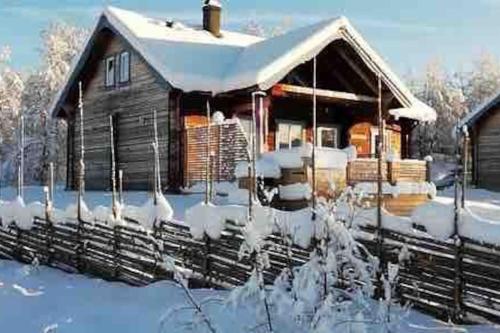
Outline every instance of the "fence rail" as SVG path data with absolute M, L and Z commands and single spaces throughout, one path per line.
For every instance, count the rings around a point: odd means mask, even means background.
M 392 183 L 403 182 L 423 182 L 430 181 L 430 162 L 418 160 L 397 160 L 384 162 L 382 166 L 382 180 Z M 376 182 L 378 178 L 377 169 L 377 159 L 360 158 L 349 162 L 347 169 L 347 180 L 348 184 L 355 184 L 361 182 Z
M 167 255 L 174 258 L 177 265 L 192 272 L 192 286 L 203 286 L 230 287 L 243 284 L 250 276 L 253 266 L 252 260 L 239 258 L 239 250 L 244 239 L 239 226 L 229 223 L 219 239 L 193 240 L 187 226 L 179 223 L 165 222 L 152 231 L 146 231 L 139 227 L 129 226 L 110 226 L 72 221 L 62 224 L 53 224 L 37 217 L 32 230 L 22 230 L 13 225 L 0 229 L 0 257 L 30 263 L 36 258 L 40 263 L 74 273 L 86 273 L 114 281 L 123 281 L 132 285 L 140 286 L 172 277 L 163 264 L 163 257 Z M 441 318 L 468 318 L 481 317 L 500 324 L 500 247 L 476 242 L 468 239 L 443 241 L 434 239 L 419 231 L 409 235 L 383 229 L 383 248 L 381 262 L 397 263 L 406 258 L 401 253 L 407 253 L 409 257 L 401 267 L 397 290 L 401 302 L 410 301 L 414 306 Z M 295 246 L 290 247 L 280 235 L 272 235 L 267 238 L 270 267 L 263 272 L 266 282 L 271 283 L 283 268 L 301 265 L 307 261 L 311 249 L 305 249 Z M 373 254 L 376 248 L 376 228 L 364 228 L 357 232 L 357 237 Z

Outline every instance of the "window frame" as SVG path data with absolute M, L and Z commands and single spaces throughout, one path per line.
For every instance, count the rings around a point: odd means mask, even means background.
M 116 68 L 117 60 L 116 55 L 110 55 L 105 58 L 104 63 L 104 69 L 105 73 L 104 78 L 104 84 L 105 88 L 110 89 L 115 87 L 117 82 L 116 78 L 117 74 Z M 113 71 L 109 71 L 108 68 L 108 63 L 112 61 L 114 65 L 113 70 Z M 109 82 L 109 74 L 112 72 L 113 78 L 112 82 Z
M 119 59 L 118 64 L 118 84 L 121 85 L 126 85 L 130 83 L 131 79 L 131 52 L 127 50 L 125 50 L 119 53 L 117 58 Z M 124 54 L 128 56 L 128 62 L 126 70 L 127 72 L 127 80 L 123 80 L 122 77 L 122 62 Z
M 339 125 L 331 124 L 321 124 L 321 125 L 317 127 L 317 147 L 323 147 L 330 148 L 339 149 L 340 145 L 340 127 Z M 333 130 L 334 132 L 335 143 L 335 147 L 329 147 L 323 146 L 321 132 L 324 130 Z
M 371 155 L 377 157 L 377 149 L 376 144 L 377 142 L 376 137 L 379 136 L 379 128 L 376 126 L 372 126 L 370 132 L 370 151 Z M 387 153 L 391 152 L 392 147 L 391 140 L 391 132 L 386 129 L 385 128 L 384 135 L 384 142 L 383 153 Z
M 275 144 L 275 150 L 277 151 L 281 149 L 290 149 L 295 147 L 292 144 L 290 126 L 300 126 L 301 128 L 301 145 L 304 145 L 305 141 L 305 135 L 304 131 L 306 123 L 301 121 L 291 120 L 282 119 L 280 120 L 276 120 Z M 279 132 L 280 125 L 285 125 L 289 126 L 288 141 L 288 148 L 280 148 L 280 130 Z

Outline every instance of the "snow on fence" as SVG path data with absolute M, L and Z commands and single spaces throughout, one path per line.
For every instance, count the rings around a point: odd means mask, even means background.
M 144 285 L 157 280 L 171 278 L 164 265 L 163 256 L 173 257 L 177 265 L 190 273 L 192 285 L 230 287 L 242 284 L 247 281 L 252 271 L 253 260 L 248 258 L 241 259 L 239 253 L 244 238 L 240 226 L 228 221 L 219 238 L 213 239 L 206 236 L 200 239 L 193 238 L 188 225 L 172 222 L 164 222 L 150 232 L 133 224 L 110 226 L 97 223 L 71 222 L 54 224 L 36 217 L 33 227 L 28 230 L 17 228 L 14 224 L 0 229 L 0 257 L 30 263 L 34 261 L 67 271 L 91 274 L 110 280 L 123 281 L 132 285 Z M 453 240 L 438 240 L 422 232 L 406 233 L 383 229 L 383 247 L 381 263 L 404 263 L 399 270 L 398 294 L 402 302 L 409 301 L 419 308 L 446 319 L 463 315 L 469 318 L 476 316 L 500 323 L 500 246 L 487 245 L 465 238 L 460 242 Z M 303 264 L 308 260 L 310 250 L 296 246 L 290 247 L 284 238 L 274 233 L 267 238 L 266 249 L 269 255 L 270 267 L 264 271 L 265 281 L 270 284 L 283 269 Z M 357 234 L 358 239 L 374 253 L 377 245 L 375 226 L 361 226 Z

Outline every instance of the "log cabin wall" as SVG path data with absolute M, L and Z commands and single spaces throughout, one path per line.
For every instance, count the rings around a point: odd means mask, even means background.
M 500 108 L 498 105 L 496 108 L 489 111 L 487 116 L 486 116 L 475 124 L 474 138 L 475 142 L 474 147 L 474 165 L 476 168 L 475 173 L 478 187 L 494 190 L 500 190 Z
M 87 64 L 82 78 L 84 89 L 85 167 L 86 189 L 104 190 L 110 188 L 110 151 L 109 114 L 114 116 L 116 125 L 115 132 L 117 169 L 123 170 L 124 189 L 135 190 L 151 189 L 153 174 L 153 153 L 151 144 L 154 136 L 152 111 L 157 110 L 160 159 L 162 184 L 167 186 L 168 162 L 168 140 L 169 126 L 173 126 L 168 117 L 169 99 L 168 86 L 159 79 L 139 54 L 134 51 L 124 40 L 109 31 L 102 31 L 99 41 L 100 44 Z M 130 81 L 126 84 L 117 84 L 113 87 L 105 87 L 105 58 L 118 55 L 123 51 L 130 51 Z M 74 153 L 71 158 L 72 170 L 72 187 L 75 188 L 78 174 L 78 161 L 80 157 L 80 121 L 75 102 L 74 100 L 74 135 L 70 140 Z

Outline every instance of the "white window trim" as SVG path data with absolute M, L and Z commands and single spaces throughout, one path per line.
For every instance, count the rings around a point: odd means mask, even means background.
M 119 83 L 128 83 L 130 80 L 130 74 L 131 65 L 130 60 L 131 62 L 131 56 L 129 51 L 124 51 L 119 54 Z M 124 72 L 122 71 L 123 67 L 123 58 L 126 54 L 127 55 L 128 61 L 127 66 L 125 69 L 125 70 L 127 74 L 127 79 L 125 80 L 124 81 L 123 76 Z
M 105 59 L 105 86 L 107 87 L 111 87 L 115 86 L 116 82 L 116 60 L 115 56 L 110 56 Z M 109 71 L 109 63 L 113 61 L 113 66 L 114 66 L 112 71 Z
M 279 131 L 279 125 L 300 125 L 301 127 L 301 140 L 304 145 L 305 141 L 305 137 L 304 132 L 305 126 L 305 122 L 293 120 L 286 120 L 280 119 L 282 120 L 275 120 L 276 124 L 275 145 L 275 150 L 280 150 L 280 145 L 279 140 L 280 136 Z M 289 147 L 288 149 L 292 148 L 291 143 L 291 138 L 289 133 L 288 142 Z
M 376 137 L 379 133 L 379 128 L 374 126 L 375 127 L 371 127 L 370 145 L 371 155 L 376 155 L 377 151 L 375 150 L 377 150 L 375 146 L 376 141 L 375 139 Z M 389 131 L 385 130 L 384 137 L 384 152 L 387 152 L 386 153 L 391 151 L 391 144 L 390 135 Z
M 321 133 L 322 130 L 334 130 L 335 132 L 335 139 L 336 147 L 334 148 L 339 148 L 340 144 L 340 127 L 341 126 L 332 124 L 332 125 L 327 124 L 323 124 L 317 127 L 317 146 L 319 147 L 323 147 L 321 139 L 322 138 Z

